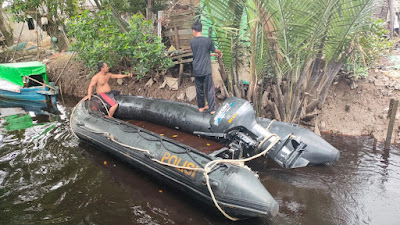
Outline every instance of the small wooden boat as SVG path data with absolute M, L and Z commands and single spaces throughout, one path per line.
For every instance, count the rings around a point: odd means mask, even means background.
M 20 101 L 39 102 L 44 102 L 56 106 L 56 96 L 58 93 L 58 89 L 53 82 L 49 82 L 47 77 L 46 66 L 40 62 L 34 61 L 32 62 L 10 63 L 4 64 L 0 64 L 0 98 Z
M 36 115 L 50 115 L 48 114 L 56 115 L 60 113 L 57 107 L 52 106 L 52 104 L 49 108 L 49 106 L 46 102 L 34 101 L 22 101 L 10 99 L 6 99 L 0 98 L 0 105 L 1 111 L 6 111 L 9 109 L 14 108 L 18 108 L 26 112 L 32 112 Z

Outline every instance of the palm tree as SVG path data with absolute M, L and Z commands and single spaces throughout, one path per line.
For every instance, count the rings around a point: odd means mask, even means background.
M 224 53 L 224 62 L 231 78 L 230 90 L 237 96 L 241 96 L 240 85 L 238 81 L 238 69 L 241 63 L 248 63 L 250 68 L 251 80 L 247 94 L 247 99 L 253 102 L 259 113 L 262 108 L 260 102 L 262 96 L 264 96 L 263 106 L 271 110 L 273 117 L 282 121 L 293 122 L 307 121 L 316 116 L 319 109 L 321 109 L 329 89 L 344 60 L 352 50 L 350 43 L 352 39 L 363 27 L 367 26 L 371 14 L 372 0 L 202 0 L 202 17 L 210 22 L 215 32 L 215 40 Z

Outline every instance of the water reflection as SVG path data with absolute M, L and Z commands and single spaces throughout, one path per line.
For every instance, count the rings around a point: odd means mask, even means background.
M 398 215 L 400 208 L 400 192 L 398 188 L 400 180 L 400 160 L 399 149 L 395 147 L 389 150 L 383 150 L 383 144 L 377 143 L 374 147 L 374 140 L 367 137 L 333 137 L 325 136 L 327 140 L 341 151 L 341 158 L 338 163 L 328 167 L 310 167 L 289 171 L 283 171 L 278 168 L 274 169 L 262 167 L 263 162 L 253 162 L 252 168 L 262 171 L 261 177 L 264 184 L 275 198 L 276 197 L 281 207 L 279 215 L 272 224 L 400 224 L 400 219 Z
M 7 131 L 22 130 L 33 126 L 33 122 L 32 117 L 28 114 L 19 114 L 15 115 L 12 115 L 5 117 L 5 121 L 6 125 L 5 127 Z
M 341 158 L 337 163 L 328 166 L 310 167 L 288 170 L 282 169 L 272 161 L 261 159 L 252 162 L 248 165 L 259 173 L 261 181 L 279 203 L 280 209 L 278 216 L 270 220 L 262 219 L 233 222 L 227 220 L 216 211 L 208 209 L 185 194 L 170 188 L 165 184 L 112 157 L 96 148 L 80 142 L 70 134 L 68 118 L 75 100 L 68 106 L 58 105 L 61 114 L 31 112 L 23 108 L 13 114 L 3 105 L 0 109 L 0 224 L 195 224 L 267 224 L 271 225 L 286 224 L 400 224 L 400 153 L 400 149 L 393 147 L 389 150 L 383 150 L 383 144 L 368 137 L 323 136 L 326 140 L 341 150 Z M 7 128 L 15 118 L 21 127 L 13 125 L 11 130 Z M 26 122 L 31 126 L 22 126 Z M 10 120 L 5 118 L 14 115 Z
M 57 154 L 57 147 L 52 145 L 53 137 L 62 132 L 66 137 L 70 136 L 69 132 L 63 126 L 59 120 L 59 116 L 48 112 L 41 107 L 35 108 L 29 104 L 18 104 L 11 102 L 8 106 L 7 102 L 1 101 L 0 120 L 0 201 L 0 212 L 1 224 L 34 224 L 35 222 L 30 220 L 36 217 L 35 213 L 44 211 L 43 203 L 39 203 L 49 195 L 50 188 L 55 181 L 54 177 L 57 172 L 63 172 L 65 157 L 63 154 Z

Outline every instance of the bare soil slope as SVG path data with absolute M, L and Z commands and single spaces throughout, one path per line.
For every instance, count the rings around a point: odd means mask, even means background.
M 324 106 L 316 121 L 320 131 L 338 134 L 349 135 L 370 135 L 381 141 L 385 139 L 389 120 L 387 116 L 389 108 L 390 99 L 400 99 L 400 72 L 392 68 L 393 64 L 390 63 L 388 59 L 384 59 L 382 63 L 382 69 L 371 69 L 369 78 L 357 81 L 356 85 L 350 85 L 351 81 L 340 76 L 337 82 L 333 84 Z M 168 86 L 162 89 L 158 87 L 164 82 L 161 77 L 153 76 L 155 83 L 147 88 L 146 84 L 150 77 L 141 80 L 124 78 L 122 84 L 118 84 L 115 79 L 110 82 L 112 89 L 119 90 L 126 94 L 143 96 L 188 102 L 187 98 L 183 97 L 187 87 L 194 85 L 190 79 L 185 79 L 177 91 L 170 90 Z M 60 77 L 58 83 L 62 90 L 63 94 L 83 97 L 87 95 L 87 88 L 90 81 L 88 77 L 89 72 L 84 68 L 83 63 L 72 60 Z M 61 72 L 71 56 L 71 54 L 62 54 L 52 57 L 47 63 L 49 78 L 54 81 L 58 78 Z M 400 142 L 399 125 L 396 117 L 395 132 L 394 130 L 392 141 Z M 195 99 L 188 103 L 197 104 Z
M 381 141 L 385 140 L 389 120 L 388 115 L 390 99 L 399 99 L 400 91 L 396 90 L 391 90 L 390 87 L 375 85 L 381 77 L 381 74 L 372 73 L 367 80 L 362 80 L 357 83 L 358 87 L 351 89 L 349 84 L 343 79 L 340 79 L 337 84 L 333 85 L 318 119 L 319 127 L 321 131 L 347 135 L 369 135 Z M 395 130 L 393 140 L 398 139 L 398 134 L 399 130 L 398 123 L 396 118 Z
M 158 76 L 153 76 L 154 82 L 151 86 L 146 86 L 146 84 L 151 77 L 146 77 L 140 80 L 134 77 L 122 79 L 123 82 L 120 86 L 115 78 L 110 80 L 110 85 L 112 89 L 121 91 L 125 94 L 167 99 L 177 101 L 188 101 L 185 99 L 180 99 L 179 96 L 183 94 L 187 87 L 194 85 L 190 80 L 184 79 L 182 84 L 177 91 L 170 90 L 168 86 L 161 88 L 160 87 L 164 80 Z M 84 66 L 82 62 L 71 60 L 56 84 L 62 89 L 63 94 L 67 95 L 71 95 L 79 97 L 83 97 L 87 95 L 87 89 L 90 82 L 89 71 Z M 46 64 L 49 75 L 49 79 L 53 81 L 57 80 L 57 79 L 71 56 L 71 54 L 60 54 L 50 59 Z M 196 104 L 196 99 L 189 103 Z

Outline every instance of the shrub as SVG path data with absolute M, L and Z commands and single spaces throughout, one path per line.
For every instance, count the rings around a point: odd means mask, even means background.
M 78 60 L 85 60 L 85 66 L 92 70 L 92 76 L 97 69 L 97 63 L 100 61 L 106 62 L 110 67 L 117 67 L 125 69 L 130 66 L 138 73 L 139 78 L 146 74 L 149 70 L 156 69 L 165 69 L 173 66 L 172 61 L 164 54 L 165 46 L 161 43 L 161 39 L 153 34 L 153 29 L 152 22 L 144 20 L 142 15 L 133 15 L 129 22 L 128 30 L 126 33 L 122 32 L 117 21 L 110 10 L 103 10 L 95 14 L 85 11 L 82 15 L 75 17 L 68 22 L 68 33 L 70 37 L 75 39 L 70 49 L 78 53 Z
M 351 72 L 351 77 L 356 80 L 368 76 L 368 69 L 378 60 L 384 55 L 388 54 L 392 50 L 395 45 L 394 41 L 388 39 L 387 36 L 389 31 L 385 28 L 386 24 L 382 19 L 378 19 L 374 21 L 371 21 L 370 25 L 362 30 L 354 39 L 352 44 L 353 50 L 346 62 L 345 66 L 348 71 Z

